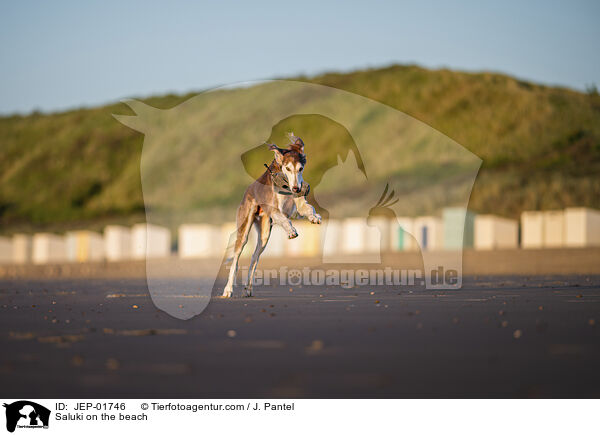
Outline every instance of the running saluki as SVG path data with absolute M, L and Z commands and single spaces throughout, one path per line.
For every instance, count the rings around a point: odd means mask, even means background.
M 303 140 L 289 133 L 291 142 L 286 149 L 280 148 L 273 144 L 268 144 L 270 150 L 274 151 L 274 159 L 263 174 L 253 183 L 247 189 L 237 212 L 237 235 L 233 249 L 233 255 L 227 283 L 222 294 L 223 297 L 231 297 L 233 292 L 233 285 L 237 273 L 239 258 L 247 242 L 249 232 L 252 226 L 256 227 L 258 233 L 257 244 L 251 259 L 245 296 L 251 296 L 254 276 L 258 261 L 268 242 L 273 224 L 277 224 L 284 228 L 290 240 L 299 236 L 289 219 L 295 212 L 305 217 L 313 224 L 320 224 L 322 218 L 306 200 L 310 187 L 303 180 L 302 174 L 306 163 L 306 156 L 304 152 L 304 145 Z

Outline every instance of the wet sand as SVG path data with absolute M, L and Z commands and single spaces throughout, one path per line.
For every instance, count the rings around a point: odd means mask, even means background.
M 117 398 L 174 397 L 204 398 L 237 397 L 347 398 L 482 397 L 600 397 L 600 276 L 506 276 L 465 278 L 463 290 L 426 290 L 420 287 L 305 287 L 257 286 L 254 298 L 213 299 L 202 314 L 185 322 L 172 317 L 154 307 L 144 279 L 102 279 L 0 280 L 0 380 L 4 397 L 49 398 Z

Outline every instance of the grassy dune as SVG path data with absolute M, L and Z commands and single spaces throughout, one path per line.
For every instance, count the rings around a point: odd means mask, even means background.
M 388 68 L 361 71 L 345 74 L 327 74 L 302 80 L 326 85 L 360 94 L 400 110 L 428 124 L 462 145 L 483 159 L 483 165 L 473 189 L 470 206 L 473 210 L 515 217 L 524 209 L 549 209 L 577 205 L 600 207 L 600 98 L 596 92 L 581 93 L 568 89 L 536 85 L 503 75 L 487 73 L 473 74 L 443 70 L 428 70 L 414 66 L 393 66 Z M 78 226 L 100 227 L 107 222 L 126 222 L 140 219 L 143 214 L 143 202 L 140 178 L 140 161 L 143 135 L 119 123 L 110 115 L 114 113 L 131 114 L 131 110 L 121 103 L 96 108 L 76 110 L 63 113 L 0 117 L 0 222 L 3 233 L 35 226 L 56 229 Z M 273 139 L 280 142 L 284 131 L 291 128 L 302 132 L 302 137 L 326 139 L 333 153 L 346 138 L 344 130 L 317 117 L 305 116 L 284 120 L 273 129 Z M 170 96 L 147 98 L 145 103 L 158 108 L 171 108 L 194 95 Z M 228 204 L 239 201 L 240 180 L 231 180 L 231 189 L 219 195 L 219 201 Z M 196 201 L 218 215 L 219 204 L 208 192 L 196 194 Z M 248 156 L 248 171 L 254 173 L 264 158 Z M 312 161 L 314 171 L 331 157 L 325 155 L 321 161 Z

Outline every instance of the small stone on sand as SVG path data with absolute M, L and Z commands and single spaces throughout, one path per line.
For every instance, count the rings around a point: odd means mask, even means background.
M 114 358 L 110 358 L 106 361 L 105 365 L 108 370 L 115 370 L 119 369 L 120 365 L 118 361 Z
M 324 347 L 324 342 L 321 340 L 313 340 L 311 344 L 311 345 L 306 348 L 307 353 L 316 353 L 321 351 Z

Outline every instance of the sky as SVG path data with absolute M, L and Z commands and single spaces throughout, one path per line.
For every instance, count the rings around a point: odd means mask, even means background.
M 328 71 L 345 71 L 394 64 L 416 64 L 430 68 L 448 68 L 466 71 L 497 71 L 536 82 L 584 90 L 592 84 L 600 85 L 600 24 L 600 1 L 375 1 L 254 1 L 249 2 L 117 1 L 54 1 L 8 0 L 0 3 L 0 114 L 28 113 L 34 110 L 49 112 L 97 105 L 132 97 L 190 92 L 245 81 L 319 74 Z

